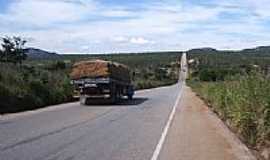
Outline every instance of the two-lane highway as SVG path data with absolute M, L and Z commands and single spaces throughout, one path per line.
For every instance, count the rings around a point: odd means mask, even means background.
M 163 129 L 166 123 L 180 89 L 180 83 L 173 86 L 143 91 L 137 93 L 134 101 L 126 102 L 122 104 L 110 106 L 82 106 L 77 103 L 71 104 L 72 106 L 51 111 L 46 111 L 23 116 L 9 118 L 5 120 L 0 121 L 0 128 L 1 150 L 0 156 L 2 160 L 7 160 L 18 159 L 22 160 L 61 159 L 98 159 L 102 160 L 111 159 L 150 159 L 159 140 Z
M 171 86 L 141 91 L 137 92 L 134 101 L 125 101 L 120 104 L 115 105 L 83 106 L 78 103 L 73 103 L 46 110 L 4 118 L 0 120 L 0 146 L 1 150 L 0 154 L 1 160 L 72 160 L 70 159 L 82 160 L 149 160 L 153 157 L 153 153 L 157 151 L 156 147 L 160 141 L 161 135 L 164 134 L 164 128 L 168 123 L 168 119 L 171 114 L 176 101 L 179 96 L 183 83 L 181 80 L 178 84 Z
M 51 111 L 46 111 L 23 116 L 16 118 L 12 118 L 0 121 L 0 128 L 1 150 L 0 156 L 2 160 L 41 160 L 64 159 L 98 159 L 102 160 L 111 159 L 121 159 L 125 160 L 132 159 L 150 159 L 158 142 L 162 132 L 180 89 L 180 84 L 173 86 L 143 91 L 137 93 L 134 101 L 126 102 L 122 104 L 110 106 L 82 106 L 77 103 L 72 104 L 72 106 Z

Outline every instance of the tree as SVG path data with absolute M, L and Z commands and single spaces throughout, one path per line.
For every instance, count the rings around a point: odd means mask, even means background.
M 28 57 L 27 56 L 24 50 L 24 45 L 28 42 L 20 37 L 4 37 L 3 39 L 2 37 L 2 42 L 1 47 L 2 45 L 2 49 L 0 52 L 0 61 L 4 62 L 17 64 L 17 63 L 21 64 L 23 60 L 24 60 Z
M 4 58 L 4 54 L 2 50 L 0 50 L 0 62 L 2 62 Z
M 15 52 L 16 58 L 15 56 L 15 61 L 21 64 L 23 60 L 26 60 L 27 56 L 25 52 L 24 47 L 27 41 L 23 39 L 20 37 L 13 37 L 13 38 L 15 45 Z

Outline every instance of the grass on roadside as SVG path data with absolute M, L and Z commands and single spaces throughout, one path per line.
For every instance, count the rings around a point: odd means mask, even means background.
M 210 82 L 203 82 L 190 80 L 188 83 L 193 89 L 196 92 L 207 101 L 211 104 L 213 110 L 235 130 L 242 139 L 247 142 L 250 146 L 255 147 L 265 146 L 268 140 L 268 144 L 270 140 L 270 79 L 263 75 L 258 73 L 253 73 L 248 75 L 242 76 L 235 76 L 224 81 Z

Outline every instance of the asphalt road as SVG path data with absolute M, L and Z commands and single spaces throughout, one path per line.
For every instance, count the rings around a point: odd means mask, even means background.
M 208 108 L 192 91 L 185 86 L 185 77 L 187 76 L 186 59 L 186 55 L 183 54 L 181 65 L 182 69 L 178 83 L 172 86 L 146 90 L 136 92 L 134 100 L 131 101 L 125 100 L 118 104 L 114 105 L 96 105 L 84 106 L 79 104 L 79 102 L 59 105 L 39 110 L 4 116 L 0 117 L 0 160 L 168 160 L 191 159 L 212 160 L 220 159 L 229 160 L 256 160 L 246 146 L 239 141 L 221 121 Z
M 130 160 L 128 159 L 145 160 L 150 159 L 160 138 L 163 129 L 167 121 L 181 87 L 182 82 L 178 84 L 168 87 L 154 89 L 137 92 L 133 101 L 124 101 L 120 104 L 107 106 L 83 106 L 78 103 L 67 104 L 68 106 L 63 105 L 54 110 L 45 110 L 41 112 L 35 112 L 20 116 L 16 116 L 0 120 L 0 145 L 1 149 L 0 158 L 2 160 L 52 160 L 56 159 L 65 160 L 77 159 L 82 160 L 122 160 Z
M 41 110 L 8 116 L 0 117 L 0 160 L 70 160 L 74 159 L 79 160 L 148 160 L 153 159 L 153 153 L 157 151 L 157 146 L 164 132 L 164 127 L 168 124 L 168 120 L 174 108 L 184 83 L 180 79 L 179 83 L 172 86 L 146 90 L 136 92 L 134 100 L 131 101 L 125 100 L 119 104 L 113 105 L 95 105 L 85 106 L 75 103 L 64 104 Z M 185 62 L 185 53 L 183 59 Z

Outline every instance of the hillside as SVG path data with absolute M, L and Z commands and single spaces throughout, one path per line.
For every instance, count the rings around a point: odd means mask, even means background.
M 266 54 L 270 54 L 270 46 L 260 46 L 255 48 L 249 49 L 245 49 L 239 52 L 243 53 L 255 53 Z
M 186 51 L 190 54 L 201 54 L 205 53 L 209 54 L 214 53 L 212 54 L 217 53 L 232 53 L 241 54 L 239 53 L 244 54 L 262 54 L 260 55 L 270 54 L 270 46 L 257 46 L 259 47 L 245 49 L 241 50 L 218 50 L 214 48 L 198 48 L 192 49 L 188 51 Z
M 209 53 L 214 53 L 221 52 L 213 48 L 195 48 L 197 49 L 192 49 L 188 51 L 188 54 L 194 54 Z
M 96 55 L 88 54 L 68 54 L 62 55 L 64 54 L 58 54 L 55 52 L 51 52 L 35 48 L 27 48 L 26 50 L 25 48 L 26 54 L 27 54 L 29 59 L 34 60 L 53 60 L 70 59 L 75 60 L 91 58 L 106 58 L 104 59 L 112 58 L 108 55 L 115 55 L 113 56 L 112 57 L 117 57 L 116 59 L 117 61 L 119 57 L 132 57 L 136 55 L 136 57 L 144 57 L 145 59 L 145 56 L 150 57 L 156 57 L 156 55 L 165 56 L 169 55 L 174 57 L 176 55 L 174 54 L 182 53 L 182 51 L 176 52 L 170 52 L 172 51 L 164 52 L 151 52 L 131 53 L 111 54 L 100 54 Z M 197 48 L 191 49 L 186 52 L 189 54 L 207 54 L 224 53 L 245 54 L 251 54 L 255 55 L 260 54 L 260 56 L 266 55 L 270 55 L 270 46 L 259 46 L 259 47 L 240 50 L 218 50 L 214 48 L 207 47 L 203 48 Z M 124 63 L 126 62 L 121 62 Z
M 28 48 L 26 49 L 25 50 L 26 54 L 27 54 L 29 59 L 48 59 L 46 60 L 51 59 L 60 59 L 61 57 L 62 56 L 54 52 L 50 52 L 43 50 L 35 48 Z

